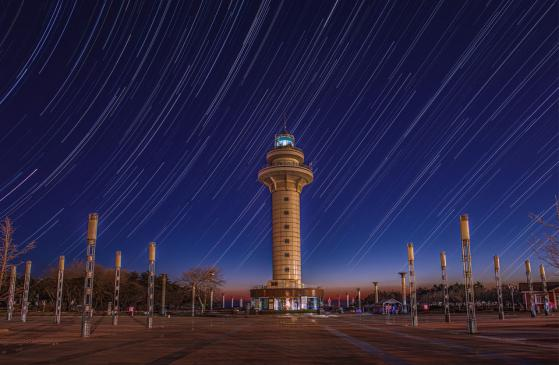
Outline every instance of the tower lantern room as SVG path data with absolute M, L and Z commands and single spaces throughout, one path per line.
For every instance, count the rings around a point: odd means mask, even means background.
M 291 133 L 284 129 L 279 133 L 275 135 L 275 143 L 274 147 L 278 148 L 285 147 L 295 147 L 295 139 L 293 135 Z

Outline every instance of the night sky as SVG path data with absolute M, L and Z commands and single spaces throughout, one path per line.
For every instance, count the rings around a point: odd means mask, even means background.
M 396 285 L 406 262 L 406 242 L 415 242 L 418 285 L 430 285 L 439 278 L 439 250 L 447 250 L 450 281 L 461 280 L 459 214 L 470 214 L 475 280 L 492 281 L 492 255 L 500 254 L 504 281 L 522 278 L 524 258 L 531 257 L 533 267 L 540 262 L 529 241 L 543 231 L 527 217 L 530 212 L 553 216 L 554 196 L 559 192 L 558 59 L 558 3 L 554 1 L 201 1 L 67 1 L 0 1 L 0 215 L 14 218 L 17 243 L 35 239 L 38 246 L 29 256 L 38 275 L 64 254 L 68 261 L 84 258 L 87 213 L 100 213 L 97 263 L 112 267 L 115 250 L 123 250 L 123 267 L 143 271 L 147 269 L 147 245 L 152 239 L 158 243 L 157 271 L 176 277 L 194 265 L 219 265 L 232 292 L 271 280 L 271 202 L 269 193 L 256 179 L 284 119 L 315 171 L 315 180 L 301 195 L 303 282 L 333 291 L 359 287 L 370 293 L 372 281 L 380 281 L 381 288 Z

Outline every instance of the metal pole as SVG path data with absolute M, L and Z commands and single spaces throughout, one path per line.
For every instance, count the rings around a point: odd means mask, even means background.
M 525 265 L 527 281 L 529 289 L 529 294 L 530 309 L 531 317 L 536 317 L 535 303 L 534 300 L 533 291 L 533 287 L 531 273 L 531 269 L 530 260 L 528 259 L 526 260 L 525 261 Z
M 418 322 L 417 303 L 415 282 L 414 253 L 414 249 L 413 244 L 411 241 L 407 246 L 408 261 L 409 271 L 410 299 L 411 322 L 412 326 L 416 327 L 418 326 Z
M 63 282 L 65 263 L 65 257 L 60 255 L 59 260 L 58 274 L 57 283 L 57 293 L 56 297 L 55 318 L 55 323 L 60 325 L 61 319 L 62 298 L 63 296 Z
M 547 285 L 545 269 L 543 264 L 540 264 L 539 270 L 540 272 L 540 276 L 542 284 L 542 289 L 544 293 L 544 312 L 546 316 L 549 315 L 549 295 L 547 289 Z
M 407 309 L 406 292 L 406 272 L 400 272 L 398 273 L 401 277 L 401 285 L 402 305 L 402 313 L 407 313 Z
M 92 300 L 93 292 L 94 267 L 95 265 L 95 248 L 97 236 L 98 214 L 96 213 L 90 213 L 88 219 L 87 243 L 86 256 L 86 270 L 84 284 L 84 294 L 81 331 L 82 337 L 89 337 L 91 332 L 91 321 L 93 314 Z
M 29 293 L 30 277 L 32 261 L 26 261 L 24 277 L 24 286 L 22 302 L 21 316 L 21 320 L 22 322 L 26 322 L 27 318 L 28 308 L 29 303 L 28 301 Z
M 346 307 L 349 308 L 350 306 L 349 293 L 346 292 Z
M 449 295 L 448 289 L 447 270 L 446 255 L 445 251 L 440 251 L 440 260 L 442 277 L 443 293 L 443 300 L 444 310 L 445 322 L 450 323 Z
M 161 315 L 165 316 L 166 314 L 166 290 L 167 278 L 167 274 L 163 274 L 161 275 L 162 285 L 162 290 L 161 303 L 161 307 L 160 312 L 161 310 Z
M 154 241 L 149 244 L 149 253 L 148 257 L 149 261 L 148 286 L 148 314 L 146 324 L 146 328 L 152 328 L 153 323 L 154 309 L 154 292 L 155 270 L 155 261 L 156 245 Z
M 474 335 L 477 331 L 477 325 L 475 309 L 474 286 L 472 272 L 471 250 L 470 245 L 469 220 L 468 215 L 465 214 L 460 216 L 460 226 L 462 245 L 462 256 L 465 285 L 465 293 L 467 316 L 467 322 L 468 332 Z
M 119 301 L 120 291 L 121 265 L 121 251 L 116 251 L 115 256 L 115 272 L 114 291 L 112 321 L 113 325 L 118 325 L 119 310 L 120 305 Z
M 210 289 L 210 312 L 213 312 L 213 303 L 214 293 L 214 289 L 212 289 L 214 288 Z
M 239 306 L 242 311 L 243 308 L 243 298 L 241 297 L 239 301 Z
M 196 291 L 195 289 L 195 285 L 192 285 L 192 301 L 191 316 L 194 317 L 195 315 L 195 295 Z
M 225 309 L 225 296 L 226 295 L 222 294 L 222 309 Z
M 234 297 L 231 297 L 231 307 L 233 310 L 234 306 Z
M 8 305 L 7 310 L 7 314 L 6 318 L 9 322 L 12 319 L 14 306 L 16 280 L 16 278 L 17 273 L 16 272 L 16 266 L 12 264 L 11 269 L 10 279 L 9 292 Z
M 498 301 L 498 318 L 501 320 L 505 319 L 504 318 L 504 309 L 503 300 L 502 289 L 500 273 L 500 263 L 499 256 L 494 256 L 494 264 L 495 276 L 497 293 Z

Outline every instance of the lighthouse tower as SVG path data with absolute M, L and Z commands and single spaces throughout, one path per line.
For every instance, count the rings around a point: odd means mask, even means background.
M 311 168 L 304 164 L 304 152 L 295 146 L 295 137 L 285 129 L 275 135 L 273 148 L 268 151 L 266 157 L 267 165 L 258 172 L 258 179 L 270 190 L 272 205 L 272 279 L 263 287 L 251 290 L 251 295 L 255 307 L 264 310 L 289 310 L 312 309 L 317 308 L 320 302 L 322 290 L 317 288 L 304 288 L 301 277 L 301 247 L 300 224 L 300 195 L 304 187 L 313 181 L 313 173 Z

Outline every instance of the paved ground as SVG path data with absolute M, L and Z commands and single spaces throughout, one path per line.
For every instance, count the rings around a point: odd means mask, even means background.
M 458 364 L 559 364 L 559 315 L 530 319 L 526 313 L 515 316 L 508 315 L 505 321 L 497 321 L 494 315 L 478 315 L 479 335 L 471 336 L 466 334 L 464 317 L 455 315 L 451 324 L 442 323 L 440 315 L 420 315 L 420 328 L 408 327 L 409 317 L 387 319 L 379 315 L 358 315 L 350 314 L 335 316 L 275 315 L 192 318 L 186 317 L 156 318 L 153 330 L 144 329 L 144 317 L 121 317 L 119 326 L 113 328 L 109 317 L 94 318 L 95 330 L 90 339 L 79 338 L 79 317 L 67 315 L 59 326 L 52 324 L 52 317 L 31 315 L 27 323 L 0 321 L 0 364 L 150 364 L 155 365 L 178 364 Z

